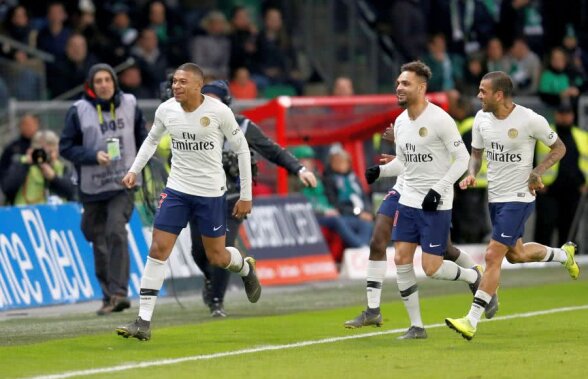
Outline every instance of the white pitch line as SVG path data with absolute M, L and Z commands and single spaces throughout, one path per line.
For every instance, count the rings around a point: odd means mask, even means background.
M 109 373 L 141 368 L 170 365 L 193 361 L 206 360 L 276 350 L 283 350 L 336 342 L 404 332 L 406 328 L 397 329 L 338 337 L 327 338 L 316 340 L 303 341 L 294 343 L 278 345 L 263 346 L 232 351 L 201 355 L 190 356 L 181 358 L 169 359 L 127 364 L 109 367 L 66 372 L 59 374 L 36 376 L 28 379 L 63 379 L 78 376 L 83 376 Z M 484 319 L 479 322 L 490 322 L 522 318 L 527 318 L 550 314 L 573 311 L 588 309 L 588 303 L 587 305 L 557 308 L 539 311 L 500 316 L 489 320 Z M 445 323 L 438 323 L 424 326 L 428 329 L 437 328 L 445 326 Z

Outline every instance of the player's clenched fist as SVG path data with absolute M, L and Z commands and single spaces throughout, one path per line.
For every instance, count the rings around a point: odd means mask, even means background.
M 474 176 L 470 175 L 467 175 L 459 184 L 460 188 L 463 190 L 467 189 L 469 187 L 475 186 L 476 182 L 476 180 Z
M 134 187 L 136 183 L 136 174 L 131 172 L 128 172 L 124 177 L 122 180 L 123 185 L 127 188 L 130 189 Z

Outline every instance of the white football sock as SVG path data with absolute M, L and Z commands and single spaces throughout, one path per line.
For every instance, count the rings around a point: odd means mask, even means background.
M 567 261 L 567 256 L 566 251 L 560 248 L 556 248 L 548 247 L 546 245 L 546 254 L 544 258 L 541 260 L 544 262 L 549 262 L 553 261 L 557 262 L 564 263 Z
M 241 276 L 248 276 L 250 269 L 249 265 L 245 262 L 239 250 L 234 247 L 226 247 L 226 249 L 230 255 L 230 262 L 226 269 L 232 272 L 236 272 Z
M 417 282 L 416 281 L 416 276 L 414 271 L 413 264 L 397 265 L 397 282 L 400 293 L 406 309 L 408 313 L 411 324 L 411 326 L 424 327 L 421 316 Z
M 387 266 L 387 261 L 377 261 L 369 260 L 367 268 L 367 278 L 366 276 L 367 283 L 366 287 L 367 295 L 368 308 L 379 308 L 381 300 L 381 295 L 382 287 L 386 272 Z
M 470 268 L 474 266 L 476 264 L 468 253 L 462 249 L 456 248 L 459 252 L 460 254 L 456 260 L 455 261 L 456 264 L 461 267 L 466 268 Z
M 158 294 L 163 284 L 165 276 L 165 261 L 161 261 L 148 256 L 146 262 L 143 274 L 141 280 L 139 317 L 146 321 L 151 321 L 152 316 L 157 299 Z
M 477 324 L 481 318 L 483 312 L 490 301 L 492 296 L 485 292 L 481 290 L 477 290 L 470 310 L 467 316 L 466 316 L 469 320 L 472 326 L 475 328 L 477 327 Z
M 431 277 L 435 279 L 456 281 L 455 280 L 465 281 L 470 284 L 474 283 L 477 279 L 478 275 L 476 270 L 469 268 L 462 268 L 453 262 L 446 260 L 444 260 L 439 268 Z

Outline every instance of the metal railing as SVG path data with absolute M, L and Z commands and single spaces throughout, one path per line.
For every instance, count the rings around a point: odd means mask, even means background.
M 380 93 L 384 91 L 389 91 L 392 80 L 391 73 L 396 73 L 400 66 L 400 59 L 394 55 L 395 48 L 391 39 L 378 35 L 370 25 L 375 16 L 364 2 L 352 0 L 305 0 L 303 4 L 305 17 L 301 18 L 302 24 L 300 30 L 304 42 L 302 46 L 311 64 L 325 80 L 330 88 L 337 76 L 348 76 L 352 78 L 357 93 Z

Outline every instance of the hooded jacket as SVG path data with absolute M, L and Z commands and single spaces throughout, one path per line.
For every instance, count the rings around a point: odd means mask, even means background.
M 122 184 L 122 178 L 128 171 L 133 162 L 137 152 L 147 134 L 145 126 L 145 120 L 134 96 L 120 91 L 116 75 L 112 67 L 106 64 L 98 64 L 91 67 L 89 71 L 82 99 L 75 102 L 66 115 L 65 124 L 60 141 L 60 154 L 76 166 L 81 201 L 86 202 L 106 200 L 125 190 Z M 106 71 L 110 73 L 115 85 L 115 92 L 113 97 L 108 100 L 101 99 L 96 96 L 92 85 L 94 77 L 98 71 Z M 100 166 L 96 158 L 98 151 L 107 151 L 106 145 L 109 138 L 118 138 L 120 142 L 121 160 L 112 161 L 108 166 Z

